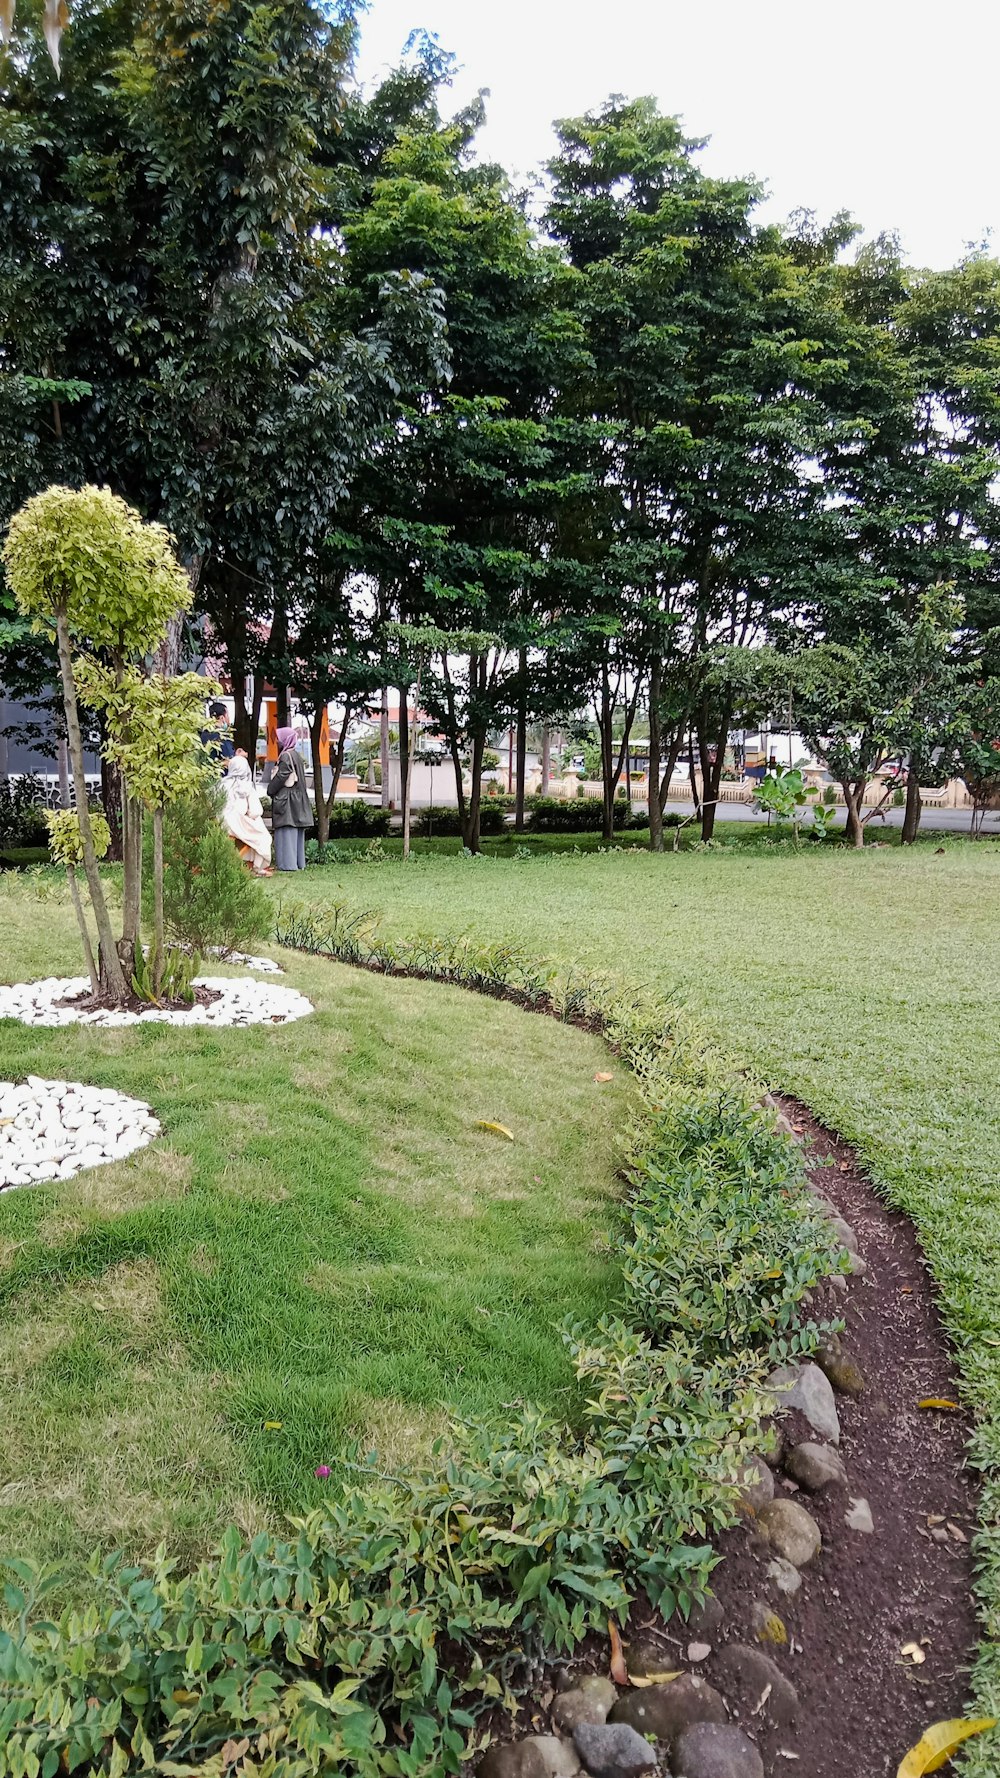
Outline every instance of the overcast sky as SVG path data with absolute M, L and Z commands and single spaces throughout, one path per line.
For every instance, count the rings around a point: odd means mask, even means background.
M 1000 11 L 995 0 L 826 0 L 567 0 L 371 0 L 363 28 L 359 74 L 368 81 L 396 59 L 412 28 L 424 27 L 457 56 L 462 68 L 453 90 L 456 106 L 482 87 L 491 89 L 481 151 L 519 176 L 532 173 L 552 148 L 551 119 L 592 109 L 611 93 L 655 95 L 664 111 L 679 114 L 689 135 L 712 137 L 703 164 L 714 174 L 754 174 L 769 186 L 769 213 L 783 217 L 796 207 L 815 209 L 822 218 L 847 207 L 870 235 L 896 228 L 911 262 L 943 267 L 994 228 L 1000 252 L 1000 178 L 996 90 L 1000 60 Z

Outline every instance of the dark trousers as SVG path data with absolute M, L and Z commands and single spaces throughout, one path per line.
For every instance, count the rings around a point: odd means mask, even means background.
M 287 827 L 278 827 L 273 834 L 276 869 L 282 873 L 305 869 L 305 830 L 301 828 Z

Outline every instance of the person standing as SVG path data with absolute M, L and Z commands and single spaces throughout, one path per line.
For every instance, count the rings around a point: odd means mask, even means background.
M 312 825 L 314 817 L 308 790 L 304 763 L 297 750 L 295 731 L 288 726 L 277 729 L 279 758 L 270 778 L 268 789 L 271 801 L 271 819 L 276 869 L 282 873 L 305 869 L 305 832 Z

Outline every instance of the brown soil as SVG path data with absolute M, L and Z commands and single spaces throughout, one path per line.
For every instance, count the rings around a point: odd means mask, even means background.
M 150 1011 L 152 1004 L 160 1011 L 190 1011 L 192 1004 L 208 1006 L 222 998 L 220 991 L 196 986 L 193 991 L 193 1002 L 177 1000 L 163 1000 L 155 1003 L 142 999 L 131 991 L 123 1003 L 113 1002 L 105 996 L 95 995 L 88 991 L 53 1002 L 55 1006 L 72 1008 L 85 1013 L 100 1011 L 122 1011 L 139 1014 Z
M 723 1560 L 714 1576 L 714 1592 L 724 1611 L 720 1629 L 703 1633 L 714 1652 L 697 1669 L 712 1683 L 718 1650 L 728 1641 L 755 1645 L 751 1608 L 760 1600 L 778 1613 L 788 1631 L 788 1647 L 757 1642 L 799 1692 L 799 1715 L 790 1727 L 767 1724 L 767 1706 L 741 1719 L 759 1746 L 769 1778 L 788 1771 L 800 1778 L 894 1778 L 902 1757 L 932 1721 L 962 1715 L 967 1699 L 967 1677 L 976 1641 L 970 1549 L 977 1501 L 963 1454 L 969 1427 L 964 1413 L 922 1410 L 916 1404 L 926 1396 L 957 1400 L 956 1379 L 921 1250 L 910 1222 L 880 1202 L 848 1147 L 821 1128 L 801 1106 L 787 1099 L 779 1103 L 806 1145 L 806 1163 L 818 1191 L 833 1201 L 856 1232 L 868 1274 L 850 1280 L 847 1297 L 829 1297 L 821 1311 L 844 1316 L 843 1350 L 858 1362 L 867 1384 L 859 1399 L 838 1395 L 842 1455 L 849 1477 L 849 1491 L 806 1495 L 776 1472 L 776 1494 L 799 1499 L 823 1530 L 823 1549 L 791 1599 L 778 1594 L 765 1573 L 773 1554 L 748 1526 L 734 1529 L 719 1542 Z M 690 1632 L 636 1608 L 630 1632 L 636 1642 L 652 1628 L 670 1657 L 664 1666 L 683 1665 Z M 873 1536 L 849 1529 L 843 1520 L 851 1496 L 868 1500 L 875 1526 Z M 915 1641 L 926 1655 L 914 1666 L 901 1648 Z

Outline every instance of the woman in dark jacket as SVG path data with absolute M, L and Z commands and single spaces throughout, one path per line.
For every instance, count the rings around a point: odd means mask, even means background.
M 296 736 L 292 728 L 282 727 L 277 732 L 279 759 L 270 779 L 268 789 L 271 802 L 271 819 L 276 870 L 283 872 L 302 870 L 305 866 L 305 831 L 312 825 L 314 817 L 307 786 L 305 764 L 296 750 Z

